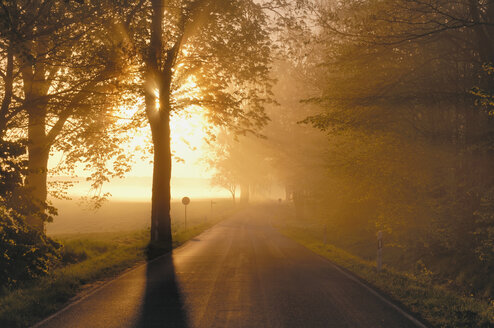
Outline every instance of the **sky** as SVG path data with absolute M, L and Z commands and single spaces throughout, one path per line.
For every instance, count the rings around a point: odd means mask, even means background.
M 172 152 L 176 155 L 172 161 L 172 199 L 178 199 L 185 196 L 196 198 L 223 197 L 230 197 L 227 191 L 220 188 L 214 188 L 210 186 L 209 179 L 213 172 L 206 166 L 204 157 L 208 149 L 205 139 L 205 120 L 199 108 L 188 111 L 187 116 L 172 116 L 171 121 L 172 139 L 171 144 Z M 131 170 L 124 179 L 114 179 L 104 185 L 101 193 L 111 193 L 111 199 L 121 200 L 149 201 L 151 197 L 153 166 L 151 162 L 152 158 L 150 153 L 147 158 L 141 159 L 141 153 L 136 158 Z M 91 186 L 83 179 L 91 174 L 84 171 L 83 167 L 76 167 L 76 175 L 82 179 L 67 191 L 71 197 L 83 196 L 88 195 Z M 137 145 L 144 149 L 150 142 L 150 128 L 146 127 L 135 134 L 127 147 L 129 151 L 133 151 Z M 49 162 L 49 168 L 55 167 L 62 157 L 62 153 L 58 152 L 51 155 Z
M 172 176 L 179 178 L 211 178 L 212 172 L 205 164 L 205 155 L 208 150 L 207 144 L 205 140 L 206 135 L 205 130 L 205 120 L 200 110 L 201 109 L 189 110 L 187 116 L 172 116 L 170 125 L 172 137 L 171 148 L 175 156 L 172 162 Z M 151 177 L 153 172 L 152 155 L 148 154 L 147 158 L 141 159 L 140 153 L 136 158 L 131 171 L 126 175 L 130 177 Z M 151 142 L 150 137 L 150 129 L 147 127 L 135 133 L 128 147 L 128 151 L 134 151 L 136 146 L 144 148 Z M 55 167 L 62 157 L 62 153 L 56 152 L 50 157 L 49 164 L 49 169 Z M 76 168 L 77 176 L 84 177 L 89 175 L 89 172 L 85 172 L 82 166 Z

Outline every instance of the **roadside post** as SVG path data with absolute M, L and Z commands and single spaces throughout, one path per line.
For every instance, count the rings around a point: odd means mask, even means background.
M 378 231 L 377 236 L 377 272 L 381 272 L 382 266 L 382 246 L 383 248 L 382 239 L 382 231 Z
M 324 245 L 327 245 L 327 224 L 324 224 L 324 235 L 323 239 Z
M 190 198 L 188 197 L 183 197 L 182 199 L 182 203 L 184 206 L 185 213 L 184 214 L 184 231 L 188 230 L 187 229 L 187 206 L 190 202 Z

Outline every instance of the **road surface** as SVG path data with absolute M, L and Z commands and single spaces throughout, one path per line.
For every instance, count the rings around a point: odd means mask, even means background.
M 173 252 L 127 273 L 41 323 L 35 328 L 60 327 L 67 328 L 184 327 L 265 327 L 269 328 L 282 327 L 395 327 L 399 328 L 418 327 L 416 323 L 368 288 L 345 274 L 329 262 L 281 235 L 269 223 L 269 217 L 258 210 L 248 210 L 224 221 Z

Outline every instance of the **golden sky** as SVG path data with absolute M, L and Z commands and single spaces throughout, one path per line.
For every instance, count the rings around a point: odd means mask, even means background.
M 171 118 L 171 129 L 172 139 L 171 143 L 172 151 L 175 156 L 172 162 L 172 176 L 183 178 L 209 178 L 211 174 L 203 163 L 204 152 L 207 151 L 207 144 L 205 140 L 206 135 L 205 130 L 205 119 L 200 108 L 190 108 L 185 115 L 173 115 Z M 148 154 L 146 158 L 142 159 L 142 154 L 136 153 L 135 163 L 131 172 L 127 176 L 144 177 L 151 177 L 153 172 L 152 159 L 152 155 Z M 135 133 L 129 144 L 125 146 L 129 152 L 133 152 L 136 147 L 146 148 L 151 143 L 150 130 L 148 125 L 145 128 Z M 61 152 L 56 152 L 50 157 L 49 164 L 49 169 L 55 167 L 59 162 L 62 156 Z M 76 174 L 81 177 L 88 176 L 90 172 L 85 172 L 82 167 L 76 168 Z

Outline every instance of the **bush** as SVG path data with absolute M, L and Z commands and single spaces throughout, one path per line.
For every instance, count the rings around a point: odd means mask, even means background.
M 30 227 L 24 222 L 23 218 L 10 211 L 0 208 L 0 287 L 14 287 L 22 282 L 47 274 L 49 270 L 60 258 L 60 251 L 61 245 L 40 232 Z

